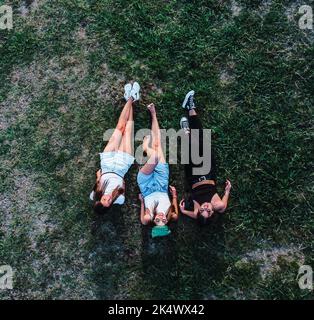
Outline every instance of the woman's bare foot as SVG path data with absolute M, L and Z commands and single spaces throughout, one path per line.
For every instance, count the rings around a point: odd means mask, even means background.
M 153 116 L 154 115 L 156 114 L 156 109 L 154 103 L 152 103 L 148 105 L 147 108 Z

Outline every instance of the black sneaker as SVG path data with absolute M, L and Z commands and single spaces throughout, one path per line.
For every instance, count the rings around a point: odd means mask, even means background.
M 188 92 L 185 97 L 184 101 L 182 105 L 182 109 L 183 108 L 190 110 L 195 108 L 194 97 L 195 91 L 193 90 L 189 92 Z
M 181 129 L 183 129 L 185 134 L 189 134 L 190 133 L 190 129 L 188 119 L 186 117 L 182 117 L 180 121 L 180 125 Z

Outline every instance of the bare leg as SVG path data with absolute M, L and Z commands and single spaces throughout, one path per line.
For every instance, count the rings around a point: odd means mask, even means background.
M 147 175 L 151 174 L 153 172 L 159 161 L 159 159 L 156 151 L 153 149 L 149 147 L 150 137 L 148 136 L 146 136 L 143 141 L 143 150 L 147 153 L 148 159 L 148 160 L 144 166 L 139 171 Z
M 131 106 L 129 114 L 129 117 L 127 122 L 125 128 L 122 138 L 119 148 L 119 152 L 120 151 L 133 155 L 133 143 L 132 138 L 134 121 L 133 123 L 133 106 Z
M 130 98 L 125 105 L 121 113 L 119 118 L 118 123 L 112 135 L 104 149 L 104 153 L 105 152 L 117 151 L 120 145 L 121 140 L 126 127 L 127 122 L 129 117 L 130 111 L 132 107 L 133 100 L 134 99 Z
M 151 159 L 151 157 L 156 155 L 156 151 L 153 148 L 149 147 L 150 141 L 151 140 L 150 136 L 146 136 L 145 138 L 144 136 L 143 145 L 143 151 L 145 151 L 149 159 L 150 157 Z
M 152 135 L 152 148 L 156 151 L 159 158 L 159 161 L 162 163 L 166 163 L 165 157 L 162 148 L 161 141 L 161 137 L 159 125 L 154 104 L 150 104 L 148 107 L 149 110 L 151 114 L 152 120 L 152 129 L 151 127 Z

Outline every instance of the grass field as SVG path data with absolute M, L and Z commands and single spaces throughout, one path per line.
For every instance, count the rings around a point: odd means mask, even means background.
M 301 4 L 314 5 L 313 1 L 249 0 L 227 1 L 221 0 L 195 1 L 85 0 L 28 1 L 4 1 L 14 8 L 14 29 L 0 31 L 0 265 L 9 263 L 15 271 L 14 290 L 0 290 L 0 299 L 313 299 L 313 292 L 299 289 L 296 278 L 300 264 L 308 264 L 314 267 L 313 160 L 314 31 L 298 29 L 298 9 Z M 129 80 L 138 80 L 142 87 L 142 100 L 135 110 L 135 129 L 149 127 L 149 115 L 142 110 L 149 101 L 158 106 L 161 128 L 178 128 L 182 111 L 180 105 L 187 90 L 194 89 L 204 126 L 213 130 L 214 144 L 218 159 L 219 189 L 222 193 L 224 180 L 229 177 L 233 185 L 229 209 L 226 215 L 214 225 L 202 228 L 186 217 L 181 217 L 169 239 L 152 240 L 147 229 L 140 226 L 136 181 L 137 167 L 133 166 L 127 177 L 127 204 L 107 216 L 98 217 L 92 212 L 88 199 L 103 146 L 102 136 L 105 130 L 115 125 L 123 104 L 123 86 Z M 183 165 L 171 165 L 171 181 L 183 195 Z

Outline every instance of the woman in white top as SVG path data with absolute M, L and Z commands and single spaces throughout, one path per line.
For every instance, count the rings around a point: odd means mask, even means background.
M 101 165 L 101 169 L 96 172 L 96 182 L 90 198 L 93 202 L 94 211 L 100 214 L 104 213 L 114 204 L 122 205 L 125 201 L 125 184 L 124 177 L 133 163 L 134 161 L 132 146 L 133 116 L 133 103 L 139 100 L 140 94 L 139 96 L 140 87 L 138 83 L 134 81 L 134 85 L 128 83 L 125 87 L 125 92 L 124 96 L 126 101 L 127 101 L 121 113 L 116 127 L 111 137 L 104 150 L 100 155 Z
M 141 193 L 139 196 L 141 203 L 141 222 L 145 225 L 152 223 L 154 226 L 152 230 L 152 236 L 157 237 L 169 235 L 170 231 L 167 225 L 170 221 L 178 220 L 178 212 L 177 195 L 175 187 L 170 186 L 170 192 L 172 196 L 172 202 L 170 201 L 168 193 L 169 185 L 169 165 L 166 163 L 161 144 L 160 131 L 154 104 L 151 104 L 147 107 L 151 114 L 152 121 L 151 136 L 145 137 L 143 144 L 143 149 L 146 153 L 148 157 L 148 161 L 140 170 L 138 174 L 137 180 Z

